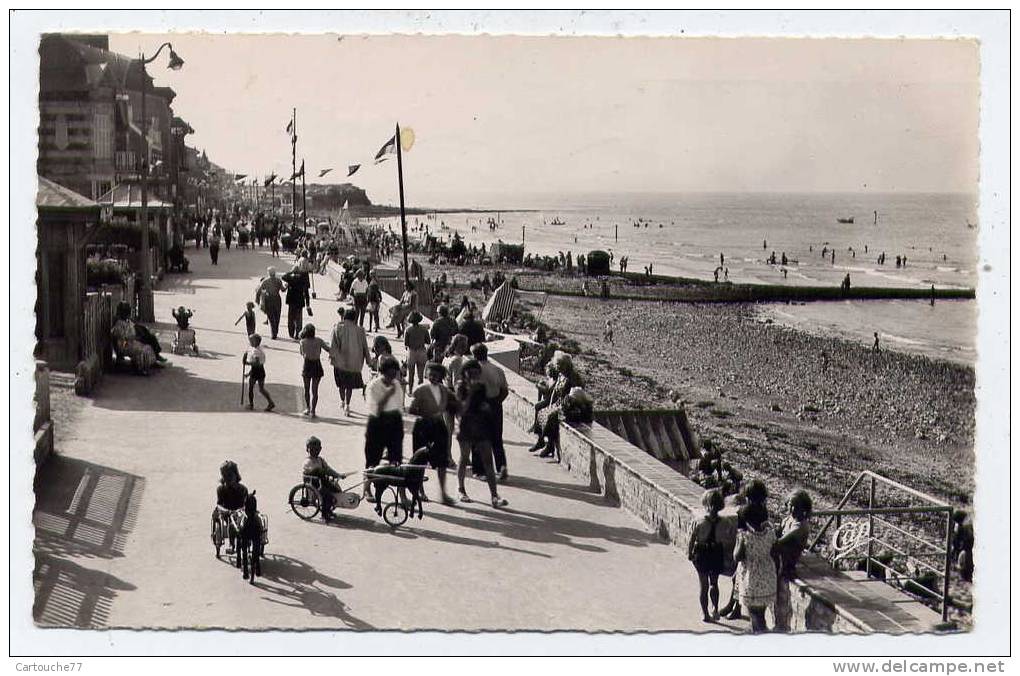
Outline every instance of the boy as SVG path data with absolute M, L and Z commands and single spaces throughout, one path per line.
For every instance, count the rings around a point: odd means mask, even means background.
M 614 344 L 613 337 L 613 326 L 612 319 L 606 319 L 604 333 L 604 340 L 610 344 Z
M 239 316 L 235 322 L 235 327 L 243 318 L 246 323 L 246 330 L 249 337 L 256 333 L 256 316 L 254 310 L 254 303 L 250 301 L 246 303 L 246 310 Z
M 183 306 L 181 306 L 172 310 L 172 315 L 177 322 L 179 329 L 186 330 L 189 328 L 189 320 L 192 315 L 193 317 L 193 312 Z
M 266 374 L 264 368 L 266 356 L 261 346 L 261 336 L 253 331 L 249 336 L 249 343 L 251 347 L 244 353 L 242 360 L 243 365 L 250 366 L 249 372 L 248 403 L 247 410 L 254 410 L 254 388 L 257 383 L 260 392 L 266 399 L 268 404 L 264 411 L 272 411 L 275 407 L 275 403 L 264 386 Z
M 322 448 L 321 440 L 314 436 L 310 436 L 306 443 L 306 450 L 309 456 L 303 467 L 303 474 L 320 479 L 320 490 L 323 501 L 322 510 L 323 520 L 328 522 L 331 517 L 334 501 L 333 496 L 337 489 L 335 483 L 332 479 L 344 479 L 348 475 L 335 472 L 320 455 Z

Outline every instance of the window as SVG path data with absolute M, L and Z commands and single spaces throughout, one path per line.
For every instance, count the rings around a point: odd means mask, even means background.
M 111 115 L 104 113 L 96 113 L 94 117 L 93 132 L 93 140 L 96 159 L 111 159 L 113 156 L 113 133 Z

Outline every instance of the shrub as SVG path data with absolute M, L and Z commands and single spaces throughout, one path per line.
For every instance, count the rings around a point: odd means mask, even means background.
M 127 267 L 123 262 L 109 259 L 104 260 L 88 259 L 86 262 L 86 278 L 88 287 L 97 287 L 101 285 L 119 285 L 124 283 L 125 275 L 129 273 Z

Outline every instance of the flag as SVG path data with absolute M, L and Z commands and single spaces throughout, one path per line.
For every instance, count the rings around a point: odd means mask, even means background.
M 295 138 L 294 127 L 294 123 L 293 119 L 288 122 L 286 129 L 286 133 L 293 139 Z
M 388 159 L 390 155 L 395 155 L 397 151 L 396 146 L 396 139 L 395 135 L 384 144 L 376 154 L 374 160 L 376 164 L 380 163 Z
M 274 173 L 265 179 L 264 183 L 264 187 L 268 187 L 270 185 L 275 181 L 277 177 L 275 173 Z
M 353 174 L 357 172 L 361 165 L 360 164 L 356 164 L 354 165 L 349 165 L 348 168 L 348 172 L 347 176 L 349 177 L 353 175 Z
M 247 174 L 234 174 L 234 181 L 239 181 L 245 178 L 246 178 Z
M 319 179 L 323 177 L 332 170 L 332 168 L 328 168 L 320 171 L 319 175 Z
M 482 320 L 487 322 L 490 321 L 504 321 L 509 319 L 512 313 L 517 291 L 511 287 L 508 282 L 504 282 L 495 290 L 482 311 Z
M 290 178 L 291 182 L 292 181 L 299 177 L 303 177 L 305 172 L 304 163 L 304 159 L 302 162 L 301 168 L 294 173 Z

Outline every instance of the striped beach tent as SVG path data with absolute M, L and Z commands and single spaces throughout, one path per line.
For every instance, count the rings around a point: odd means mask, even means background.
M 482 312 L 482 320 L 486 322 L 491 321 L 504 321 L 509 319 L 512 313 L 516 295 L 516 290 L 510 286 L 508 282 L 504 282 L 498 288 L 494 290 L 490 298 L 486 304 Z

